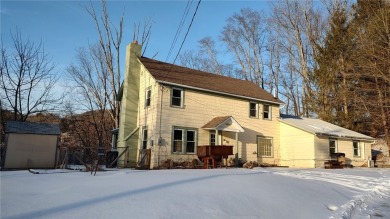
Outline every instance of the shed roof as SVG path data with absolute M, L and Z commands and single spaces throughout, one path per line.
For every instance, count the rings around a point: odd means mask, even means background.
M 6 124 L 5 129 L 5 133 L 9 133 L 28 134 L 32 134 L 51 135 L 60 135 L 61 133 L 60 128 L 58 124 L 35 123 L 29 122 L 9 121 L 7 121 Z
M 319 119 L 308 118 L 304 118 L 295 116 L 281 114 L 279 121 L 283 123 L 287 124 L 300 129 L 316 135 L 323 135 L 331 137 L 340 138 L 360 139 L 365 140 L 370 140 L 372 141 L 376 139 L 369 136 L 347 129 Z
M 279 105 L 283 103 L 283 102 L 255 84 L 249 81 L 237 79 L 192 69 L 171 64 L 143 57 L 138 58 L 145 67 L 158 82 L 174 85 L 181 85 L 190 87 L 196 89 L 204 90 L 217 93 L 239 97 L 261 100 Z

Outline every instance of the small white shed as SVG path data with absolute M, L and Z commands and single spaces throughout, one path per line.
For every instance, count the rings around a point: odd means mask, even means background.
M 324 121 L 319 119 L 305 118 L 285 115 L 281 115 L 279 120 L 280 124 L 280 154 L 281 158 L 280 162 L 282 166 L 309 168 L 319 167 L 323 167 L 325 161 L 329 160 L 332 153 L 345 153 L 346 165 L 360 166 L 368 163 L 371 158 L 371 144 L 374 144 L 375 139 L 371 137 Z
M 33 123 L 29 122 L 7 121 L 5 128 L 5 152 L 3 160 L 3 168 L 8 169 L 18 169 L 41 168 L 55 168 L 56 163 L 58 139 L 61 132 L 58 124 Z

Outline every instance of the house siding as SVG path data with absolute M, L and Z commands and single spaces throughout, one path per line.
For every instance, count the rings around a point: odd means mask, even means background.
M 201 128 L 215 118 L 223 116 L 231 116 L 243 127 L 244 132 L 238 134 L 238 143 L 236 143 L 236 133 L 224 131 L 219 133 L 217 139 L 217 145 L 229 145 L 234 146 L 234 151 L 242 161 L 256 161 L 262 164 L 269 164 L 293 167 L 319 167 L 323 166 L 324 161 L 329 159 L 329 138 L 318 136 L 310 132 L 282 122 L 284 120 L 279 118 L 279 100 L 275 98 L 275 103 L 270 103 L 271 96 L 263 90 L 250 90 L 267 94 L 267 101 L 256 100 L 252 97 L 237 96 L 234 94 L 220 93 L 208 89 L 213 85 L 209 84 L 206 90 L 196 88 L 196 82 L 193 88 L 188 83 L 192 77 L 182 78 L 176 72 L 174 80 L 170 76 L 169 68 L 165 69 L 157 62 L 150 64 L 148 69 L 136 56 L 140 54 L 141 46 L 132 44 L 127 47 L 126 70 L 121 107 L 121 115 L 118 140 L 118 149 L 119 155 L 128 145 L 129 151 L 118 160 L 118 166 L 135 166 L 140 159 L 140 150 L 142 146 L 142 130 L 148 128 L 147 148 L 151 150 L 151 168 L 157 167 L 169 159 L 176 161 L 190 161 L 197 158 L 196 153 L 190 154 L 173 153 L 172 146 L 173 128 L 178 127 L 185 129 L 196 130 L 196 146 L 210 144 L 210 131 Z M 369 140 L 361 144 L 361 157 L 353 157 L 353 149 L 352 140 L 344 140 L 338 139 L 338 151 L 345 153 L 351 165 L 361 165 L 371 156 Z M 272 157 L 259 156 L 258 137 L 272 138 Z M 183 95 L 183 103 L 179 108 L 171 105 L 172 88 L 182 89 Z M 256 102 L 258 117 L 250 117 L 250 102 Z M 263 111 L 264 105 L 269 105 L 271 112 L 271 119 L 263 119 Z M 151 90 L 151 101 L 149 106 L 145 106 L 146 92 L 147 88 Z M 138 128 L 138 132 L 126 140 L 126 136 Z M 244 86 L 239 88 L 240 93 L 247 93 Z M 173 82 L 187 84 L 173 86 Z M 219 83 L 229 87 L 229 83 Z
M 280 122 L 280 130 L 281 165 L 284 166 L 304 168 L 311 168 L 324 167 L 324 162 L 330 159 L 329 144 L 329 137 L 318 136 L 287 124 Z M 353 154 L 353 140 L 332 138 L 336 141 L 337 148 L 336 151 L 341 153 L 345 153 L 346 159 L 346 163 L 355 166 L 362 166 L 363 164 L 367 164 L 367 160 L 371 159 L 371 146 L 369 141 L 360 141 L 361 148 L 360 157 L 355 157 Z
M 371 159 L 371 142 L 365 141 L 360 141 L 360 157 L 355 157 L 353 153 L 353 139 L 335 139 L 337 143 L 337 152 L 345 153 L 346 164 L 356 166 L 361 166 L 367 164 L 368 159 Z M 316 167 L 324 167 L 324 161 L 330 159 L 329 148 L 329 138 L 325 137 L 316 137 L 316 150 L 317 160 Z
M 371 148 L 370 144 L 363 142 L 365 141 L 360 141 L 360 157 L 354 156 L 353 149 L 353 140 L 347 140 L 339 139 L 338 142 L 338 151 L 344 153 L 345 153 L 346 159 L 346 164 L 349 164 L 355 166 L 361 166 L 365 164 L 366 164 L 368 159 L 371 158 Z
M 280 162 L 282 166 L 286 166 L 300 168 L 311 168 L 315 167 L 316 160 L 315 156 L 314 145 L 314 136 L 307 132 L 291 126 L 280 122 L 280 138 L 281 158 Z
M 329 140 L 329 138 L 323 138 L 316 136 L 313 138 L 315 139 L 314 143 L 316 159 L 315 167 L 324 167 L 324 163 L 325 161 L 330 159 Z
M 254 118 L 249 118 L 249 100 L 241 99 L 183 88 L 184 92 L 184 101 L 183 108 L 171 107 L 171 94 L 172 86 L 164 85 L 156 82 L 146 69 L 141 68 L 140 97 L 140 110 L 139 125 L 148 127 L 149 140 L 154 142 L 152 157 L 152 167 L 155 167 L 168 159 L 176 161 L 190 161 L 197 158 L 196 154 L 192 155 L 184 154 L 172 154 L 172 129 L 177 126 L 197 129 L 197 145 L 208 145 L 210 140 L 210 131 L 200 128 L 215 117 L 222 116 L 233 116 L 240 125 L 244 128 L 245 132 L 238 134 L 238 156 L 244 161 L 257 161 L 263 163 L 269 163 L 278 165 L 279 149 L 279 124 L 276 119 L 279 115 L 279 107 L 276 105 L 272 105 L 272 120 L 263 120 L 261 116 Z M 257 158 L 257 136 L 264 136 L 273 137 L 273 157 Z M 220 139 L 219 144 L 234 146 L 234 153 L 236 153 L 236 148 L 235 133 L 229 132 L 222 132 Z M 143 104 L 145 97 L 145 89 L 151 86 L 152 94 L 152 102 L 150 107 L 144 109 Z M 259 106 L 259 112 L 262 112 L 262 104 L 260 101 Z M 157 145 L 161 134 L 161 146 Z M 141 145 L 141 139 L 138 143 L 138 149 Z
M 141 65 L 141 70 L 139 99 L 140 101 L 139 105 L 139 109 L 138 126 L 141 127 L 146 127 L 148 131 L 147 142 L 147 149 L 153 148 L 154 153 L 158 148 L 159 130 L 157 126 L 159 124 L 160 100 L 160 91 L 161 87 L 145 68 L 145 67 Z M 146 96 L 146 92 L 147 88 L 151 90 L 151 99 L 150 106 L 145 106 Z M 140 137 L 138 141 L 137 154 L 137 160 L 139 161 L 141 158 L 139 153 L 142 146 L 142 137 Z M 155 159 L 155 155 L 153 152 L 151 155 L 151 160 Z M 138 130 L 140 136 L 142 136 L 142 128 Z

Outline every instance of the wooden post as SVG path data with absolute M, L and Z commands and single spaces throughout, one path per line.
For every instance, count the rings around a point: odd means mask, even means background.
M 235 133 L 236 147 L 235 160 L 235 164 L 237 168 L 238 167 L 238 163 L 239 165 L 238 160 L 238 132 Z

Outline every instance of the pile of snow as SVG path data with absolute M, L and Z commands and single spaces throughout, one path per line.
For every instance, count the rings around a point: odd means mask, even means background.
M 62 172 L 57 170 L 48 171 L 34 170 L 37 174 L 33 174 L 27 171 L 1 171 L 1 218 L 7 219 L 16 218 L 343 218 L 390 217 L 390 170 L 361 168 L 332 170 L 316 169 L 257 168 L 252 169 L 166 170 L 156 170 L 148 171 L 125 169 L 99 172 L 94 176 L 87 172 L 73 171 Z

